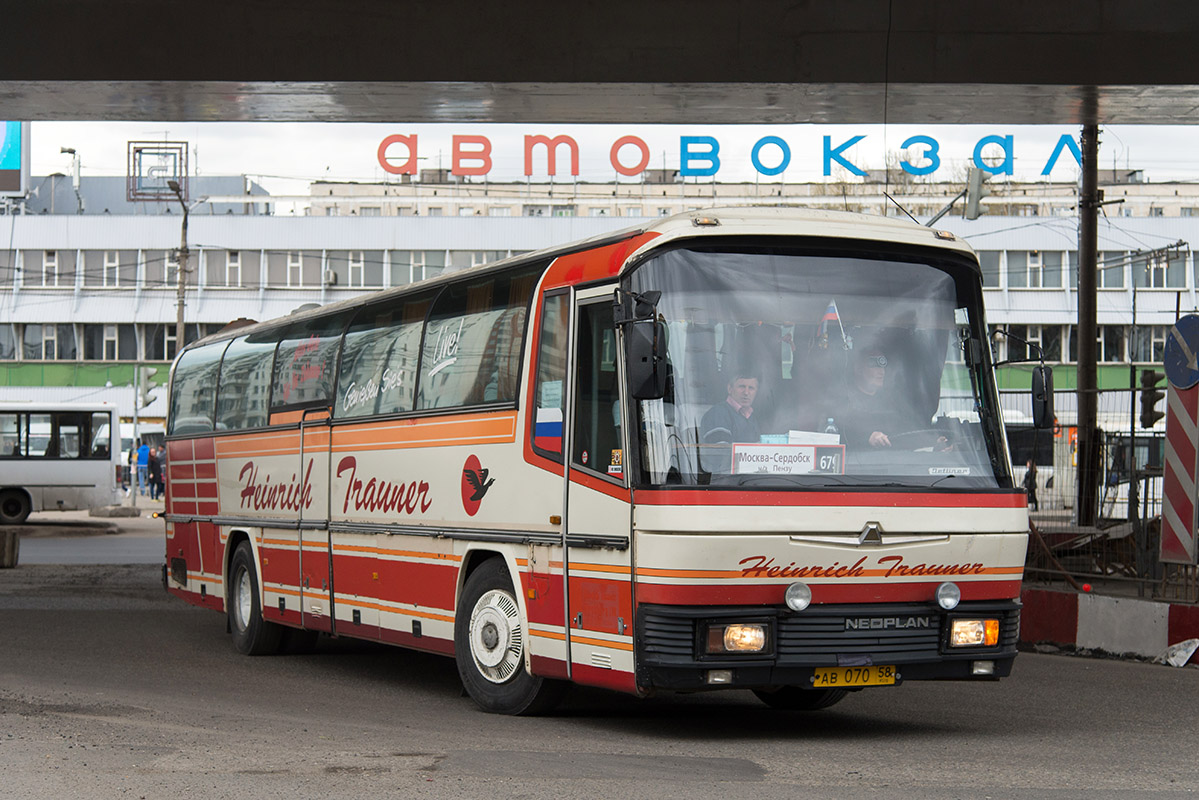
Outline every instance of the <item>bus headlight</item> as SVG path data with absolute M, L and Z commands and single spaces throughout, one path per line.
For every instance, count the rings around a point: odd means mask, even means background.
M 938 605 L 946 610 L 951 610 L 957 607 L 961 599 L 961 592 L 959 587 L 955 584 L 951 582 L 944 582 L 937 587 L 935 594 Z
M 707 653 L 762 652 L 766 647 L 767 637 L 765 624 L 751 623 L 736 623 L 734 624 L 714 624 L 709 626 L 707 641 Z
M 805 584 L 801 582 L 797 582 L 788 586 L 785 592 L 785 602 L 788 607 L 795 611 L 803 611 L 811 604 L 812 597 L 811 589 Z
M 949 643 L 951 647 L 965 647 L 996 646 L 999 641 L 999 619 L 953 619 L 951 625 Z

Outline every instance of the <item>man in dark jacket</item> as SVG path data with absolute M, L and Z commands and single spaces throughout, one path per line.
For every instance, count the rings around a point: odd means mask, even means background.
M 700 441 L 708 445 L 719 445 L 737 442 L 757 443 L 761 439 L 758 421 L 753 412 L 753 403 L 759 388 L 759 378 L 751 372 L 742 370 L 733 373 L 727 385 L 727 396 L 724 401 L 715 405 L 703 416 L 700 426 Z M 728 472 L 731 467 L 731 450 L 709 450 L 704 459 L 703 468 L 710 472 Z

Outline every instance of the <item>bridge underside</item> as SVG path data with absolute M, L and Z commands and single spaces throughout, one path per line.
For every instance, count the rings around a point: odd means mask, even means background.
M 1190 56 L 1199 31 L 1199 4 L 1186 0 L 1136 4 L 1121 0 L 1010 0 L 999 5 L 936 0 L 760 0 L 690 0 L 686 3 L 613 0 L 592 4 L 539 0 L 496 6 L 469 0 L 338 0 L 252 0 L 163 4 L 160 0 L 41 0 L 13 5 L 0 14 L 0 114 L 11 120 L 241 120 L 394 122 L 723 123 L 1199 123 L 1199 62 Z

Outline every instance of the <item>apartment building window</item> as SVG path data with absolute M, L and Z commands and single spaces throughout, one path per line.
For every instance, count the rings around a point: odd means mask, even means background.
M 47 250 L 43 252 L 42 279 L 42 286 L 51 287 L 57 287 L 59 283 L 58 254 L 57 251 Z
M 1153 217 L 1160 217 L 1164 216 L 1164 211 L 1163 207 L 1151 206 L 1149 209 L 1148 216 Z
M 102 278 L 102 282 L 104 287 L 115 287 L 119 286 L 119 272 L 120 260 L 118 251 L 104 251 L 103 255 Z
M 1043 286 L 1043 263 L 1041 251 L 1030 251 L 1027 255 L 1027 280 L 1026 285 L 1030 288 L 1039 288 Z
M 663 217 L 671 215 L 672 211 L 669 207 L 659 207 L 657 210 L 659 216 Z
M 1138 288 L 1185 288 L 1185 257 L 1181 252 L 1171 251 L 1158 251 L 1145 256 L 1134 258 L 1132 264 L 1134 286 Z
M 474 207 L 470 206 L 460 206 L 457 213 L 459 217 L 466 216 L 475 216 L 475 211 Z
M 157 288 L 168 288 L 178 286 L 179 277 L 180 263 L 178 257 L 178 251 L 172 250 L 167 250 L 164 255 L 164 259 L 165 269 L 164 274 L 165 278 L 163 287 Z
M 18 343 L 15 326 L 10 324 L 0 324 L 0 360 L 15 360 L 17 357 Z
M 1060 362 L 1062 358 L 1062 333 L 1061 326 L 1051 325 L 1008 325 L 1007 329 L 1011 335 L 1005 337 L 1008 359 L 1037 358 L 1037 346 L 1042 350 L 1044 360 L 1052 362 Z
M 357 287 L 362 288 L 365 284 L 365 257 L 363 251 L 350 251 L 348 255 L 349 285 L 352 287 Z
M 225 285 L 229 287 L 239 287 L 241 284 L 241 258 L 240 251 L 227 251 L 226 256 L 226 266 Z
M 331 207 L 326 207 L 325 212 L 325 216 L 338 216 L 338 208 L 335 206 L 329 206 Z
M 1131 343 L 1135 362 L 1161 364 L 1164 357 L 1165 344 L 1168 337 L 1170 326 L 1139 326 L 1136 330 L 1136 334 Z
M 1098 326 L 1096 340 L 1096 362 L 1101 363 L 1125 363 L 1125 342 L 1126 334 L 1124 326 L 1110 325 Z M 1077 326 L 1070 326 L 1069 355 L 1069 362 L 1078 362 L 1078 339 Z
M 94 361 L 136 360 L 136 340 L 133 324 L 84 324 L 82 328 L 83 360 Z
M 492 206 L 488 208 L 488 216 L 497 217 L 506 217 L 511 216 L 511 208 L 506 206 Z
M 433 217 L 439 217 L 443 216 L 443 207 L 430 207 L 428 210 L 428 216 Z
M 381 207 L 375 206 L 364 206 L 360 208 L 360 216 L 367 217 L 378 217 L 382 215 L 381 211 Z
M 998 288 L 1000 285 L 1000 251 L 980 251 L 978 254 L 982 271 L 983 285 L 986 288 Z
M 287 253 L 287 287 L 303 287 L 302 266 L 302 254 L 299 252 L 292 251 Z
M 638 217 L 642 216 L 642 206 L 629 206 L 625 208 L 624 215 L 630 217 Z
M 1199 217 L 1199 208 L 1193 207 L 1181 207 L 1180 210 L 1180 216 L 1185 217 Z
M 74 327 L 70 324 L 29 324 L 24 326 L 23 355 L 26 360 L 75 360 L 77 353 L 74 332 Z

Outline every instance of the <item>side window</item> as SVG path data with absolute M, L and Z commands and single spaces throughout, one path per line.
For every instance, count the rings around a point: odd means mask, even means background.
M 412 297 L 405 297 L 361 309 L 346 334 L 342 353 L 338 384 L 339 395 L 334 411 L 336 418 L 349 418 L 368 415 L 400 413 L 412 410 L 421 337 L 426 315 L 435 295 L 431 293 Z
M 91 444 L 89 457 L 101 459 L 106 459 L 110 456 L 113 432 L 112 415 L 106 412 L 95 412 L 91 414 L 89 439 Z
M 617 379 L 616 346 L 612 303 L 608 301 L 580 306 L 577 343 L 578 361 L 576 377 L 575 419 L 571 463 L 618 480 L 623 480 L 624 474 L 621 434 L 621 410 L 619 402 L 619 383 Z
M 536 364 L 536 378 L 534 390 L 533 446 L 536 451 L 558 462 L 562 462 L 562 443 L 565 402 L 565 387 L 568 335 L 568 294 L 557 294 L 545 298 L 540 323 L 540 336 Z
M 177 435 L 208 432 L 214 430 L 214 416 L 216 408 L 216 397 L 222 357 L 229 342 L 223 341 L 186 351 L 175 366 L 172 385 L 168 421 L 170 434 Z
M 347 317 L 344 313 L 336 316 L 316 318 L 288 327 L 276 353 L 271 404 L 272 410 L 289 407 L 330 405 L 338 348 Z
M 515 402 L 519 383 L 520 363 L 529 300 L 533 287 L 545 266 L 539 265 L 519 271 L 447 286 L 435 302 L 425 332 L 417 399 L 417 409 L 433 409 Z
M 14 413 L 2 413 L 0 417 L 0 458 L 7 458 L 20 457 L 24 455 L 23 434 L 25 427 L 22 423 L 21 415 Z
M 267 410 L 271 375 L 277 332 L 264 332 L 242 337 L 232 341 L 225 352 L 221 365 L 218 390 L 216 426 L 218 430 L 248 428 L 266 426 L 268 419 Z

